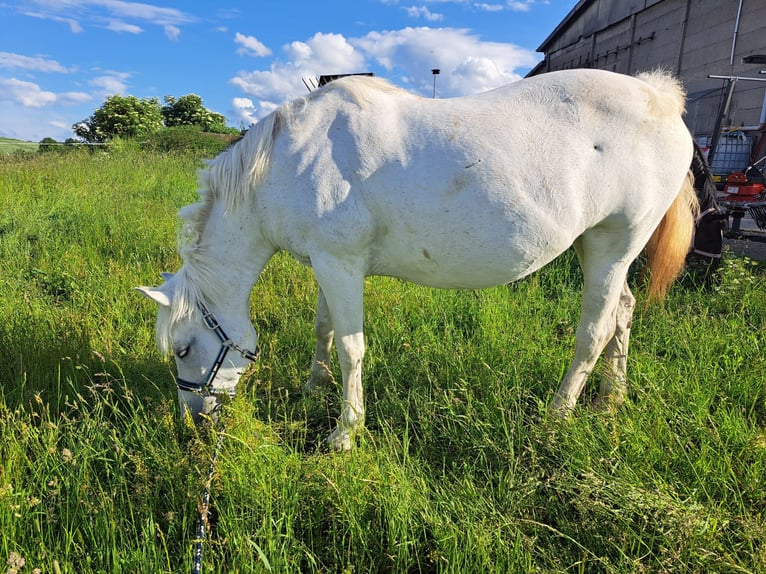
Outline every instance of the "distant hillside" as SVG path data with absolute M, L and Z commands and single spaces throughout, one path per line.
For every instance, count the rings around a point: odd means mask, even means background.
M 13 153 L 21 151 L 27 151 L 34 152 L 38 150 L 39 144 L 35 142 L 30 142 L 16 139 L 0 137 L 0 154 L 4 154 Z

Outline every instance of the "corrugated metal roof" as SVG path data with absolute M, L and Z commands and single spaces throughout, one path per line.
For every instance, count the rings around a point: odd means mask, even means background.
M 578 2 L 561 22 L 555 28 L 537 49 L 537 51 L 545 53 L 548 46 L 569 26 L 570 22 L 577 18 L 586 7 L 597 0 L 579 0 Z

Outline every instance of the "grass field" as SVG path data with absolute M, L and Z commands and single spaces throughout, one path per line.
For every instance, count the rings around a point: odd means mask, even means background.
M 0 155 L 7 154 L 12 154 L 21 151 L 36 152 L 40 146 L 36 143 L 9 138 L 0 137 Z
M 203 563 L 203 572 L 409 573 L 414 572 L 601 572 L 757 573 L 766 571 L 766 395 L 764 384 L 766 277 L 763 266 L 729 254 L 715 288 L 703 291 L 686 277 L 663 305 L 644 308 L 640 288 L 629 361 L 630 401 L 615 414 L 600 414 L 588 407 L 596 380 L 569 421 L 549 419 L 545 407 L 570 361 L 582 282 L 573 254 L 566 254 L 551 266 L 516 284 L 482 291 L 437 291 L 385 278 L 368 279 L 366 294 L 366 357 L 367 427 L 358 449 L 345 455 L 327 453 L 323 443 L 339 411 L 339 388 L 302 395 L 311 357 L 316 286 L 310 272 L 282 254 L 270 263 L 253 293 L 252 317 L 261 337 L 262 359 L 243 379 L 238 397 L 226 406 L 223 445 L 211 486 L 213 512 Z M 178 418 L 171 362 L 156 352 L 153 337 L 155 307 L 131 288 L 159 282 L 159 271 L 176 270 L 176 209 L 195 200 L 197 156 L 143 152 L 124 144 L 109 151 L 0 157 L 0 521 L 0 571 L 104 573 L 190 572 L 198 507 L 218 430 L 190 427 Z

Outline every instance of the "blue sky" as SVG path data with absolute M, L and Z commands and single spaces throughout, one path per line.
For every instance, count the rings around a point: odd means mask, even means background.
M 434 79 L 431 68 L 442 69 L 436 80 L 437 98 L 477 93 L 520 78 L 542 57 L 535 50 L 577 2 L 574 0 L 252 0 L 131 2 L 126 0 L 0 0 L 0 136 L 36 141 L 49 136 L 61 141 L 73 135 L 71 125 L 90 116 L 111 94 L 131 95 L 144 98 L 198 94 L 206 107 L 225 116 L 230 126 L 248 126 L 286 101 L 307 92 L 302 81 L 328 74 L 370 71 L 414 92 L 432 96 Z

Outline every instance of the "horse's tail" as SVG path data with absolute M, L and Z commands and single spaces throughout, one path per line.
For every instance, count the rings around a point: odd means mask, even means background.
M 684 268 L 685 261 L 692 242 L 696 216 L 699 210 L 699 204 L 693 184 L 693 175 L 690 171 L 685 179 L 680 191 L 651 237 L 647 245 L 647 265 L 650 275 L 647 301 L 663 299 L 672 284 Z

